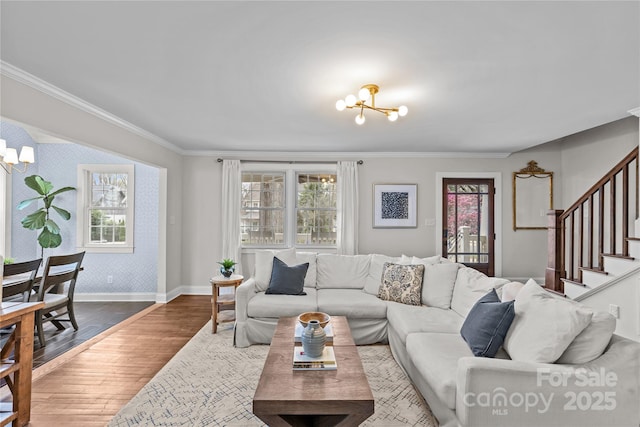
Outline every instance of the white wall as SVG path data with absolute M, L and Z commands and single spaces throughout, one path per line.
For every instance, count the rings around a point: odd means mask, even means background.
M 600 126 L 589 130 L 565 137 L 553 142 L 559 144 L 562 158 L 561 167 L 563 174 L 563 179 L 561 183 L 563 198 L 559 200 L 564 208 L 568 207 L 580 197 L 639 144 L 638 117 L 630 116 L 630 117 Z
M 610 303 L 620 306 L 620 316 L 617 320 L 615 333 L 622 336 L 638 341 L 640 341 L 640 273 L 637 273 L 581 301 L 584 304 L 599 310 L 608 312 Z
M 160 242 L 167 241 L 166 256 L 161 246 L 159 250 L 158 271 L 158 287 L 159 299 L 175 296 L 177 290 L 183 282 L 181 259 L 182 240 L 182 156 L 124 128 L 111 123 L 25 84 L 4 75 L 0 75 L 2 91 L 0 109 L 3 117 L 33 126 L 50 134 L 72 142 L 89 146 L 162 168 L 160 174 L 161 182 L 166 174 L 167 179 L 166 188 L 166 211 L 160 215 Z M 161 195 L 166 184 L 161 183 Z
M 560 178 L 560 158 L 558 149 L 550 146 L 523 151 L 503 159 L 451 158 L 376 158 L 363 156 L 364 164 L 359 166 L 360 180 L 360 253 L 382 253 L 390 255 L 404 254 L 424 257 L 438 253 L 435 226 L 425 226 L 425 218 L 436 218 L 436 191 L 435 181 L 437 172 L 498 172 L 502 177 L 502 206 L 496 208 L 502 211 L 503 225 L 496 224 L 496 232 L 503 240 L 503 276 L 513 278 L 543 277 L 547 260 L 547 233 L 543 230 L 512 230 L 512 206 L 511 173 L 527 166 L 529 160 L 536 160 L 540 166 L 556 173 L 558 183 Z M 184 160 L 183 201 L 185 205 L 183 233 L 184 240 L 182 257 L 184 281 L 194 292 L 209 284 L 208 280 L 218 270 L 215 262 L 221 258 L 221 210 L 224 200 L 220 200 L 221 173 L 222 167 L 214 157 L 198 157 L 186 156 Z M 372 229 L 372 195 L 374 183 L 418 183 L 418 229 Z M 243 256 L 243 268 L 245 276 L 249 276 L 253 270 L 251 263 L 253 256 Z M 250 158 L 260 160 L 255 154 Z

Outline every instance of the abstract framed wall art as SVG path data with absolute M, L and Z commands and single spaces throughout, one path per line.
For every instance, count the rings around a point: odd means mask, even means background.
M 373 228 L 413 228 L 417 227 L 417 184 L 373 184 L 374 207 Z

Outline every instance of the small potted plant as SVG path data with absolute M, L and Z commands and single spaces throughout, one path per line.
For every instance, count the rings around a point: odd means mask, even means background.
M 237 263 L 231 259 L 224 259 L 220 262 L 216 262 L 221 265 L 220 270 L 221 274 L 225 277 L 228 278 L 234 273 L 235 269 L 234 267 Z

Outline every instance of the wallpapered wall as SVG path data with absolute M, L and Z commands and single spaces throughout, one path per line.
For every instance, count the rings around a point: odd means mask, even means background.
M 12 182 L 11 255 L 18 261 L 29 260 L 40 256 L 40 248 L 37 242 L 37 232 L 23 228 L 20 222 L 23 217 L 35 210 L 34 204 L 19 212 L 16 207 L 19 202 L 37 195 L 34 191 L 25 186 L 23 179 L 27 175 L 38 174 L 53 184 L 55 189 L 67 186 L 77 187 L 77 164 L 135 164 L 135 207 L 134 250 L 133 254 L 108 254 L 86 253 L 83 263 L 84 270 L 78 281 L 76 291 L 80 300 L 82 293 L 155 293 L 157 288 L 157 278 L 159 174 L 156 168 L 76 144 L 56 143 L 37 144 L 25 130 L 10 123 L 2 122 L 0 129 L 2 138 L 6 140 L 9 147 L 34 146 L 36 153 L 36 164 L 31 166 L 27 174 L 14 173 Z M 61 247 L 45 250 L 45 258 L 50 255 L 76 252 L 76 192 L 68 192 L 56 197 L 56 204 L 72 213 L 71 220 L 65 221 L 54 214 L 56 222 L 60 225 L 63 241 Z M 107 283 L 108 276 L 113 276 L 113 283 Z

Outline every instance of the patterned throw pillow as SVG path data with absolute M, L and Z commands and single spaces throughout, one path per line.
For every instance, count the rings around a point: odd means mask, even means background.
M 384 263 L 381 282 L 378 294 L 379 299 L 397 302 L 409 305 L 421 306 L 421 292 L 424 270 L 424 265 L 402 265 L 390 263 Z

